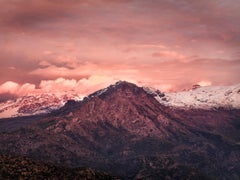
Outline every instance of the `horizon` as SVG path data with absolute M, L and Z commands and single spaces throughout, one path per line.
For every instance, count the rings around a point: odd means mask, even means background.
M 239 84 L 240 56 L 239 52 L 240 42 L 238 36 L 240 32 L 240 0 L 234 0 L 227 1 L 222 0 L 214 1 L 187 1 L 163 0 L 149 1 L 119 0 L 113 1 L 105 0 L 93 1 L 89 0 L 71 1 L 61 0 L 57 2 L 53 0 L 32 0 L 27 2 L 23 0 L 4 0 L 0 2 L 1 7 L 0 14 L 0 60 L 0 98 L 5 95 L 22 96 L 31 93 L 57 92 L 70 91 L 80 94 L 85 95 L 110 85 L 120 80 L 125 80 L 141 86 L 152 87 L 164 92 L 175 92 L 190 88 L 196 84 L 203 86 L 225 86 Z

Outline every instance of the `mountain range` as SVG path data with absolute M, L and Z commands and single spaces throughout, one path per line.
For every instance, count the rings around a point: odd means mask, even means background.
M 142 87 L 148 93 L 154 95 L 157 100 L 162 104 L 166 106 L 181 108 L 188 109 L 186 108 L 195 109 L 207 109 L 223 107 L 226 108 L 231 108 L 240 109 L 240 84 L 229 86 L 210 86 L 204 87 L 196 86 L 192 89 L 182 91 L 178 92 L 161 92 L 156 89 L 148 87 Z M 0 102 L 0 118 L 8 118 L 15 117 L 36 115 L 49 113 L 63 106 L 69 100 L 74 100 L 78 101 L 82 100 L 82 96 L 76 93 L 68 92 L 55 94 L 50 92 L 51 93 L 35 94 L 31 94 L 17 98 L 12 99 Z M 105 91 L 109 88 L 106 88 L 99 91 Z
M 0 122 L 0 154 L 22 157 L 26 156 L 35 160 L 41 160 L 45 162 L 72 168 L 81 167 L 88 167 L 103 171 L 124 179 L 240 179 L 240 116 L 239 85 L 228 87 L 200 87 L 196 89 L 179 93 L 163 93 L 152 88 L 140 87 L 128 82 L 120 81 L 113 85 L 89 95 L 80 101 L 68 100 L 65 104 L 43 114 L 26 116 L 4 119 Z

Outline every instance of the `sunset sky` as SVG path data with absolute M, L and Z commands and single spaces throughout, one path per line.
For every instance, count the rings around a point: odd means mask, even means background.
M 24 95 L 28 93 L 39 92 L 71 91 L 86 94 L 120 80 L 126 80 L 144 86 L 151 86 L 164 91 L 175 91 L 190 87 L 194 84 L 209 85 L 230 85 L 240 83 L 240 0 L 0 0 L 0 93 L 11 93 L 17 95 Z

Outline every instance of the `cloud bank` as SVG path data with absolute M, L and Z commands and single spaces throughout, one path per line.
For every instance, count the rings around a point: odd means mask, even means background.
M 95 1 L 87 0 L 58 0 L 33 0 L 29 1 L 21 0 L 1 0 L 0 5 L 0 76 L 1 92 L 6 92 L 18 94 L 24 94 L 28 92 L 37 91 L 55 90 L 54 86 L 63 91 L 78 89 L 83 94 L 94 90 L 98 87 L 103 87 L 118 80 L 127 80 L 142 85 L 152 86 L 165 91 L 178 90 L 191 87 L 193 83 L 208 82 L 213 85 L 227 85 L 239 83 L 240 55 L 240 41 L 239 37 L 240 31 L 240 0 L 218 0 L 214 1 L 204 0 L 198 1 L 180 0 L 155 0 L 151 1 L 141 0 L 118 0 L 114 1 L 104 0 Z

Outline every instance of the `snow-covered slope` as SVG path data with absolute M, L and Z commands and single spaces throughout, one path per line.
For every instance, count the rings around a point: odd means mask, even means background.
M 187 91 L 178 92 L 172 93 L 160 93 L 160 92 L 150 88 L 143 88 L 149 93 L 154 94 L 155 98 L 162 104 L 168 106 L 184 108 L 191 108 L 198 109 L 196 108 L 207 109 L 216 108 L 220 107 L 229 108 L 240 108 L 240 84 L 236 84 L 238 85 L 226 86 L 213 86 L 199 87 L 199 88 Z
M 43 94 L 36 94 L 25 96 L 18 98 L 15 100 L 10 100 L 6 102 L 0 103 L 0 118 L 5 118 L 21 116 L 26 116 L 39 114 L 48 113 L 52 111 L 53 110 L 58 109 L 64 105 L 69 99 L 79 100 L 82 98 L 81 97 L 75 94 L 56 94 L 47 93 Z

